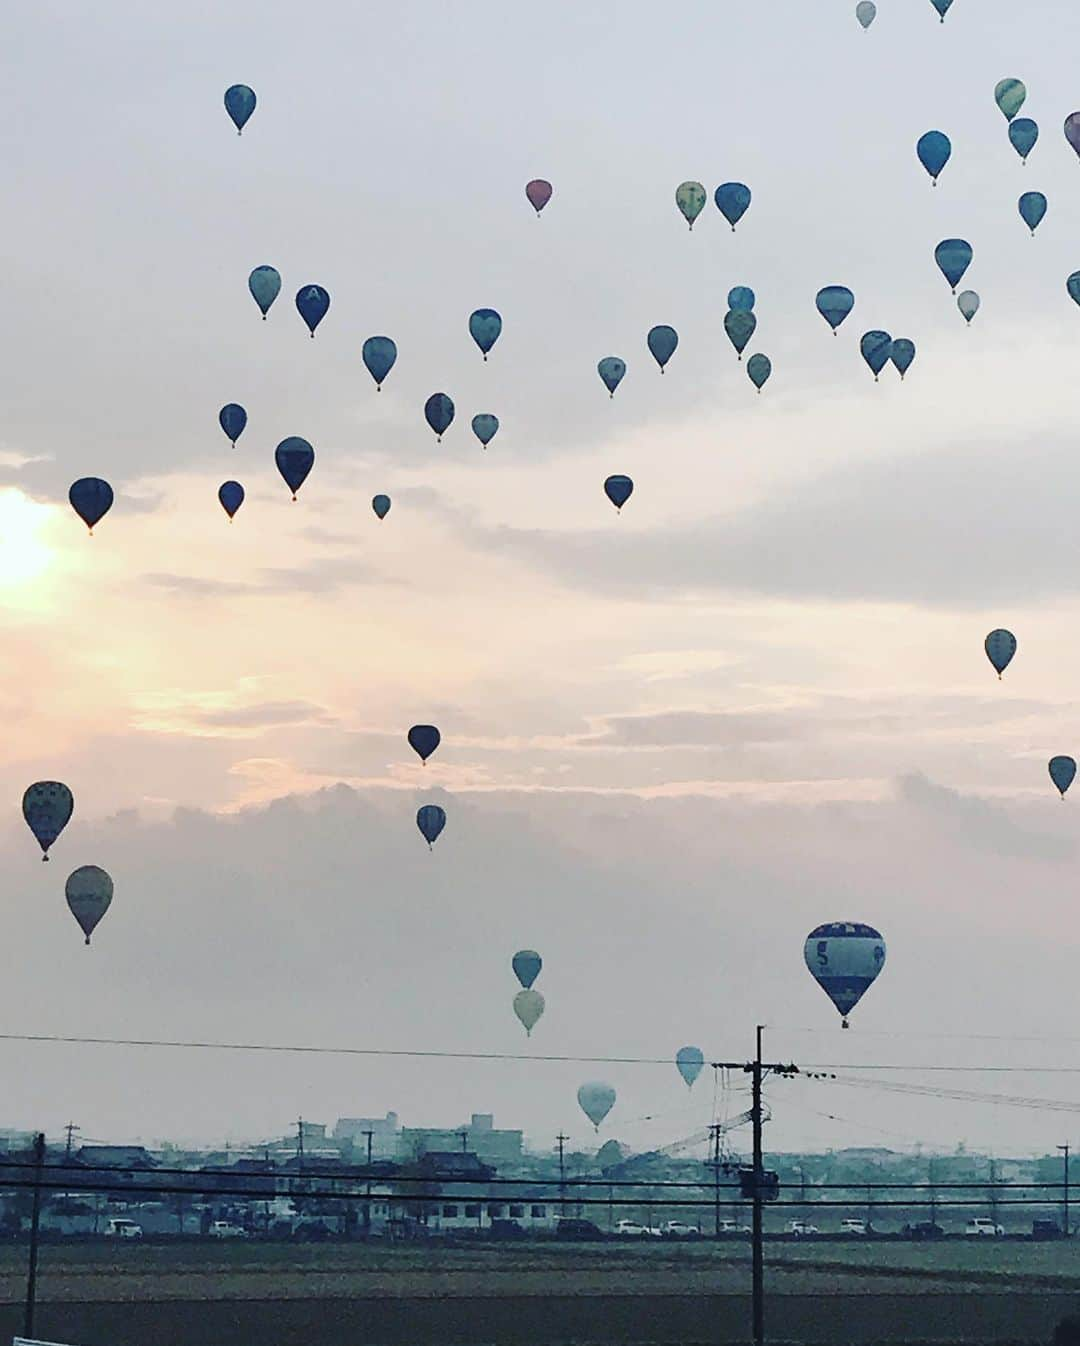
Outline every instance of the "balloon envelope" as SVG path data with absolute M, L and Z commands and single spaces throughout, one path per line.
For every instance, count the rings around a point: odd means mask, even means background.
M 374 336 L 365 340 L 362 350 L 363 362 L 376 383 L 379 390 L 396 362 L 398 352 L 394 340 L 384 336 Z
M 688 1087 L 692 1087 L 704 1067 L 704 1056 L 700 1048 L 692 1046 L 686 1046 L 678 1050 L 675 1060 L 677 1068 Z
M 536 211 L 538 216 L 552 197 L 553 189 L 551 182 L 541 179 L 529 181 L 525 189 L 527 198 Z
M 226 91 L 224 97 L 224 104 L 227 112 L 236 127 L 239 135 L 255 109 L 257 100 L 254 91 L 248 86 L 241 84 L 230 86 Z
M 435 752 L 441 741 L 441 734 L 437 727 L 430 725 L 414 725 L 408 732 L 407 739 L 409 744 L 424 762 Z
M 753 311 L 756 301 L 755 293 L 750 287 L 742 286 L 735 286 L 729 291 L 728 298 L 729 309 L 733 311 Z
M 605 480 L 604 487 L 605 493 L 619 511 L 630 497 L 634 488 L 634 484 L 628 476 L 619 474 L 610 476 Z
M 1073 112 L 1066 120 L 1064 124 L 1064 131 L 1067 141 L 1077 154 L 1080 155 L 1080 112 Z
M 677 207 L 686 219 L 691 230 L 696 219 L 704 208 L 707 201 L 707 193 L 703 184 L 691 181 L 683 182 L 677 189 L 675 196 Z
M 43 858 L 47 859 L 49 849 L 59 836 L 72 816 L 74 804 L 72 792 L 65 784 L 53 781 L 42 781 L 31 785 L 24 793 L 22 804 L 23 816 L 42 849 Z
M 936 185 L 938 178 L 951 157 L 952 146 L 948 136 L 936 129 L 923 135 L 917 143 L 917 154 L 920 161 Z
M 488 307 L 472 312 L 469 321 L 469 331 L 485 358 L 496 342 L 502 330 L 502 319 L 498 312 Z
M 1014 78 L 1008 78 L 999 82 L 995 88 L 994 94 L 997 105 L 1007 120 L 1011 122 L 1018 113 L 1026 100 L 1027 93 L 1026 88 L 1022 81 Z
M 980 296 L 972 290 L 968 290 L 961 293 L 958 297 L 957 302 L 959 310 L 969 325 L 978 312 L 981 305 Z
M 1039 128 L 1036 122 L 1029 118 L 1017 118 L 1009 124 L 1008 132 L 1010 141 L 1025 164 L 1039 137 Z
M 754 313 L 741 310 L 736 311 L 729 310 L 724 319 L 724 327 L 730 341 L 740 358 L 756 330 L 757 324 L 757 319 Z
M 455 411 L 453 402 L 447 394 L 439 392 L 430 396 L 425 404 L 424 413 L 428 424 L 435 434 L 440 442 L 442 436 L 453 422 Z
M 1000 678 L 1005 670 L 1011 662 L 1017 651 L 1017 641 L 1015 636 L 1009 631 L 1005 629 L 996 629 L 987 635 L 984 642 L 984 648 L 988 658 Z
M 275 461 L 279 471 L 292 493 L 293 500 L 308 475 L 314 463 L 314 450 L 310 443 L 303 438 L 292 436 L 280 442 L 275 451 Z
M 840 922 L 825 924 L 812 931 L 806 941 L 804 955 L 808 969 L 845 1019 L 879 975 L 885 961 L 886 953 L 884 940 L 877 930 L 865 924 Z
M 772 369 L 771 360 L 765 354 L 757 353 L 750 357 L 747 363 L 747 374 L 759 393 L 771 375 Z
M 485 449 L 499 429 L 499 420 L 494 414 L 482 413 L 473 417 L 471 424 L 474 433 Z
M 83 478 L 74 482 L 69 490 L 69 500 L 74 510 L 91 531 L 112 506 L 114 499 L 112 488 L 106 481 L 96 478 Z
M 613 398 L 614 393 L 626 372 L 626 363 L 618 357 L 609 356 L 600 360 L 597 367 L 600 378 Z
M 220 503 L 230 519 L 234 517 L 244 500 L 245 496 L 244 488 L 240 483 L 230 480 L 222 484 L 219 489 L 218 496 Z
M 877 14 L 876 4 L 871 0 L 860 0 L 856 7 L 856 17 L 864 29 L 868 29 L 872 25 Z
M 973 249 L 965 239 L 948 239 L 942 241 L 935 250 L 935 261 L 955 294 L 957 286 L 973 260 Z
M 1047 213 L 1048 204 L 1046 196 L 1039 192 L 1026 192 L 1019 199 L 1018 207 L 1021 218 L 1034 235 L 1035 231 Z
M 1075 778 L 1077 767 L 1075 760 L 1070 756 L 1063 755 L 1052 758 L 1048 765 L 1049 774 L 1054 784 L 1058 789 L 1063 797 Z
M 1071 298 L 1080 306 L 1080 271 L 1071 274 L 1066 283 L 1068 292 Z
M 597 1129 L 612 1109 L 616 1099 L 615 1090 L 610 1085 L 600 1082 L 589 1082 L 580 1086 L 577 1092 L 577 1099 L 582 1110 Z
M 731 226 L 733 231 L 750 206 L 753 194 L 745 184 L 732 182 L 719 185 L 715 193 L 715 202 L 721 213 Z
M 650 352 L 659 365 L 661 372 L 677 348 L 679 340 L 678 335 L 673 327 L 666 325 L 660 325 L 652 328 L 647 335 L 647 345 Z
M 835 332 L 852 311 L 855 305 L 855 296 L 851 290 L 843 286 L 827 286 L 820 290 L 816 297 L 816 307 L 821 315 Z
M 219 413 L 219 423 L 226 436 L 234 446 L 246 426 L 248 417 L 245 409 L 238 404 L 226 404 Z
M 891 354 L 892 361 L 902 380 L 916 357 L 916 347 L 914 342 L 905 338 L 893 340 Z
M 932 0 L 930 1 L 941 17 L 941 21 L 944 22 L 945 16 L 948 11 L 951 7 L 953 0 Z
M 892 337 L 884 331 L 872 331 L 865 334 L 861 340 L 860 347 L 863 358 L 877 379 L 885 365 L 892 356 Z
M 282 282 L 279 272 L 273 266 L 263 265 L 254 269 L 250 274 L 248 283 L 249 289 L 265 320 L 269 309 L 279 294 Z
M 110 906 L 113 896 L 113 881 L 106 871 L 94 865 L 85 865 L 70 873 L 65 885 L 65 894 L 69 908 L 83 931 L 87 946 L 91 941 L 91 934 Z
M 384 519 L 390 510 L 391 506 L 391 502 L 390 497 L 384 494 L 378 494 L 373 497 L 372 504 L 373 511 L 380 520 Z
M 534 950 L 520 950 L 512 957 L 512 969 L 522 987 L 526 989 L 531 988 L 542 968 L 542 957 Z
M 526 1030 L 528 1036 L 544 1012 L 545 1004 L 544 998 L 538 991 L 531 989 L 523 989 L 516 994 L 513 1001 L 514 1012 Z
M 416 820 L 419 829 L 431 848 L 446 825 L 446 812 L 438 805 L 424 805 L 418 810 Z
M 313 339 L 317 327 L 329 309 L 330 303 L 329 293 L 320 285 L 308 285 L 298 290 L 295 301 L 297 310 L 308 327 Z

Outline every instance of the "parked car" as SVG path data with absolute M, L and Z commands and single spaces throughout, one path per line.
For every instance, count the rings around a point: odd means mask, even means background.
M 1032 1225 L 1032 1238 L 1038 1240 L 1051 1240 L 1063 1238 L 1063 1230 L 1058 1221 L 1053 1219 L 1034 1219 Z
M 619 1236 L 646 1237 L 652 1232 L 648 1227 L 638 1222 L 627 1219 L 622 1219 L 617 1222 L 614 1233 Z
M 555 1238 L 577 1241 L 599 1240 L 605 1237 L 604 1232 L 593 1222 L 585 1219 L 571 1218 L 557 1218 L 555 1229 Z
M 663 1236 L 671 1238 L 699 1238 L 701 1234 L 700 1227 L 676 1220 L 665 1222 L 661 1227 L 660 1232 Z
M 523 1237 L 525 1232 L 522 1226 L 517 1220 L 502 1218 L 492 1218 L 490 1225 L 490 1235 L 495 1238 L 514 1238 Z
M 209 1236 L 217 1238 L 248 1238 L 248 1231 L 242 1227 L 228 1221 L 213 1221 L 207 1231 Z
M 737 1220 L 725 1219 L 721 1221 L 718 1231 L 719 1235 L 747 1235 L 753 1233 L 750 1225 L 740 1224 Z
M 844 1235 L 857 1236 L 868 1236 L 870 1232 L 870 1227 L 867 1221 L 863 1219 L 852 1218 L 842 1220 L 840 1227 L 840 1233 Z
M 126 1239 L 141 1239 L 143 1235 L 143 1228 L 133 1220 L 126 1218 L 110 1218 L 104 1232 L 105 1236 Z
M 819 1234 L 817 1227 L 802 1220 L 791 1220 L 786 1227 L 786 1233 L 799 1237 L 811 1236 Z
M 1004 1235 L 1003 1227 L 997 1224 L 992 1219 L 977 1217 L 968 1222 L 965 1228 L 965 1235 L 971 1237 L 998 1237 Z
M 945 1230 L 939 1225 L 932 1221 L 922 1221 L 902 1226 L 901 1235 L 914 1241 L 923 1241 L 944 1238 Z

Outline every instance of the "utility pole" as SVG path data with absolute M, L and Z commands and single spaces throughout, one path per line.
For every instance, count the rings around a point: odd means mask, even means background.
M 559 1160 L 559 1190 L 560 1218 L 565 1217 L 566 1186 L 565 1179 L 565 1144 L 569 1137 L 560 1131 L 556 1138 Z
M 1063 1183 L 1064 1205 L 1064 1237 L 1068 1239 L 1071 1235 L 1070 1224 L 1070 1188 L 1069 1159 L 1071 1148 L 1069 1144 L 1056 1146 L 1063 1156 Z
M 371 1224 L 371 1172 L 373 1149 L 373 1137 L 374 1133 L 372 1129 L 368 1129 L 361 1133 L 366 1137 L 367 1145 L 367 1171 L 366 1194 L 364 1213 L 364 1228 L 365 1238 L 369 1236 Z
M 304 1159 L 304 1125 L 302 1115 L 297 1120 L 297 1153 L 298 1167 L 302 1172 Z
M 709 1162 L 714 1172 L 714 1235 L 718 1239 L 720 1235 L 721 1216 L 720 1157 L 720 1149 L 722 1128 L 720 1123 L 715 1123 L 709 1126 L 710 1135 L 712 1142 L 712 1158 Z
M 28 1340 L 33 1338 L 39 1239 L 41 1190 L 42 1173 L 45 1159 L 46 1146 L 44 1133 L 38 1133 L 35 1138 L 33 1150 L 34 1162 L 34 1177 L 27 1287 L 24 1317 L 24 1335 Z
M 72 1154 L 74 1134 L 82 1129 L 78 1126 L 70 1122 L 65 1127 L 66 1137 L 65 1159 L 70 1159 Z
M 464 1128 L 458 1133 L 461 1140 L 462 1154 L 467 1153 L 468 1131 L 467 1128 Z

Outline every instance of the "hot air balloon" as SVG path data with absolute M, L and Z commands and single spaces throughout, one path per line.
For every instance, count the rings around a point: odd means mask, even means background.
M 516 994 L 513 1001 L 514 1012 L 526 1030 L 527 1036 L 531 1036 L 531 1032 L 544 1012 L 545 1004 L 544 998 L 538 991 L 531 989 L 523 989 Z
M 395 342 L 390 338 L 383 336 L 374 336 L 365 340 L 362 349 L 363 362 L 376 383 L 378 392 L 396 362 L 398 352 Z
M 219 424 L 234 448 L 238 439 L 246 426 L 248 417 L 245 409 L 238 404 L 231 403 L 224 406 L 219 413 Z
M 1027 192 L 1020 196 L 1018 206 L 1020 215 L 1034 237 L 1037 228 L 1047 213 L 1048 204 L 1046 196 L 1039 192 Z
M 486 363 L 488 354 L 493 347 L 502 330 L 502 319 L 498 312 L 488 307 L 473 312 L 469 319 L 469 331 L 480 350 Z
M 949 137 L 940 131 L 933 130 L 924 134 L 917 143 L 917 155 L 921 164 L 931 177 L 935 187 L 941 173 L 951 158 L 952 146 Z
M 860 347 L 863 358 L 873 373 L 877 383 L 879 375 L 892 354 L 892 337 L 884 331 L 872 331 L 865 334 L 861 340 Z
M 1029 118 L 1017 118 L 1009 124 L 1008 133 L 1010 141 L 1025 164 L 1039 137 L 1039 128 L 1036 122 Z
M 22 809 L 24 818 L 41 847 L 43 861 L 48 861 L 48 851 L 59 836 L 72 816 L 74 804 L 72 792 L 65 784 L 53 781 L 42 781 L 31 785 L 25 791 L 22 802 Z
M 604 487 L 605 493 L 619 512 L 632 494 L 634 487 L 632 480 L 626 475 L 611 475 L 605 480 Z
M 92 933 L 110 906 L 113 896 L 113 881 L 107 872 L 95 865 L 85 865 L 70 873 L 65 885 L 65 894 L 69 908 L 84 933 L 86 946 L 90 945 Z
M 1075 778 L 1077 767 L 1076 761 L 1070 756 L 1056 756 L 1049 761 L 1048 768 L 1051 779 L 1063 798 Z
M 418 827 L 431 849 L 446 825 L 446 813 L 439 805 L 423 805 L 418 811 L 416 819 Z
M 957 286 L 969 267 L 973 258 L 973 249 L 965 239 L 948 239 L 942 241 L 935 250 L 935 260 L 955 295 Z
M 856 17 L 864 29 L 869 29 L 876 17 L 877 13 L 877 8 L 873 0 L 860 0 L 856 7 Z
M 661 373 L 677 348 L 679 340 L 678 335 L 673 327 L 665 325 L 652 327 L 647 336 L 647 345 L 650 352 L 658 363 Z
M 552 183 L 542 179 L 537 179 L 529 182 L 525 189 L 527 198 L 535 210 L 538 217 L 551 198 L 553 191 Z
M 1067 287 L 1067 291 L 1072 299 L 1080 306 L 1080 271 L 1071 274 L 1066 283 Z
M 771 360 L 765 354 L 757 353 L 749 358 L 746 368 L 748 376 L 756 388 L 759 394 L 771 375 L 772 369 Z
M 843 1017 L 843 1027 L 848 1028 L 848 1016 L 877 977 L 885 962 L 886 952 L 884 940 L 878 931 L 865 924 L 840 922 L 822 925 L 811 932 L 805 944 L 804 954 L 807 967 Z
M 623 378 L 626 372 L 626 364 L 621 358 L 610 356 L 600 360 L 597 367 L 600 378 L 612 397 Z
M 704 208 L 707 200 L 707 192 L 702 183 L 688 181 L 681 184 L 676 190 L 675 199 L 678 208 L 686 220 L 691 231 L 696 219 Z
M 520 984 L 525 989 L 531 988 L 542 968 L 542 960 L 540 955 L 532 950 L 520 950 L 512 957 L 512 969 Z
M 719 185 L 715 193 L 715 201 L 718 209 L 731 226 L 733 232 L 751 204 L 752 196 L 750 189 L 744 184 L 732 182 Z
M 688 1087 L 691 1088 L 702 1071 L 704 1064 L 704 1056 L 700 1048 L 692 1046 L 684 1046 L 677 1052 L 675 1062 L 678 1070 Z
M 330 294 L 320 285 L 309 285 L 301 288 L 297 293 L 295 301 L 297 310 L 309 329 L 310 335 L 314 340 L 315 330 L 326 314 L 330 305 Z
M 441 741 L 440 731 L 433 725 L 414 725 L 408 732 L 407 741 L 424 763 L 435 752 Z
M 471 424 L 474 433 L 485 449 L 494 437 L 499 428 L 499 420 L 494 414 L 482 413 L 473 417 Z
M 231 480 L 223 483 L 219 489 L 218 496 L 220 503 L 231 521 L 242 504 L 245 497 L 244 487 L 239 483 Z
M 739 285 L 732 288 L 728 295 L 728 306 L 731 311 L 753 311 L 756 303 L 756 297 L 754 292 L 751 288 Z
M 953 0 L 931 0 L 931 3 L 941 17 L 941 22 L 944 23 L 946 13 L 951 7 Z
M 988 658 L 996 671 L 1000 680 L 1004 671 L 1011 662 L 1017 650 L 1017 641 L 1015 636 L 1009 631 L 1005 629 L 996 629 L 987 635 L 984 642 L 984 648 Z
M 314 450 L 310 443 L 303 438 L 292 436 L 280 442 L 275 451 L 275 462 L 281 475 L 292 493 L 292 499 L 296 501 L 296 494 L 308 475 L 314 463 Z
M 88 527 L 88 531 L 92 534 L 93 528 L 110 509 L 114 500 L 113 490 L 107 481 L 96 478 L 83 478 L 74 482 L 69 489 L 69 500 L 76 513 Z
M 1026 88 L 1022 81 L 1014 78 L 1008 78 L 1001 81 L 996 85 L 994 93 L 995 101 L 1000 110 L 1009 123 L 1015 118 L 1026 100 L 1027 93 Z
M 969 325 L 978 312 L 981 305 L 981 299 L 977 292 L 970 290 L 962 292 L 958 297 L 957 304 L 959 309 L 967 324 Z
M 1064 124 L 1064 133 L 1067 140 L 1076 153 L 1080 156 L 1080 112 L 1073 112 L 1066 120 Z
M 428 424 L 437 437 L 437 442 L 441 442 L 442 436 L 453 422 L 455 413 L 454 403 L 448 395 L 440 392 L 431 395 L 425 403 L 424 412 Z
M 820 290 L 816 297 L 816 308 L 835 333 L 838 328 L 854 309 L 855 297 L 851 290 L 843 286 L 827 286 Z
M 373 511 L 380 520 L 384 519 L 390 511 L 391 505 L 391 501 L 390 497 L 384 494 L 378 494 L 373 497 L 372 504 Z
M 905 338 L 893 340 L 891 354 L 891 359 L 902 380 L 911 366 L 916 356 L 916 347 L 914 342 Z
M 743 352 L 756 331 L 757 319 L 753 312 L 729 310 L 724 319 L 724 328 L 741 362 Z
M 597 1131 L 599 1126 L 610 1112 L 616 1100 L 616 1092 L 609 1084 L 598 1082 L 590 1082 L 580 1086 L 577 1092 L 578 1103 Z
M 236 84 L 227 89 L 224 96 L 224 105 L 229 116 L 236 128 L 239 135 L 255 109 L 257 100 L 254 91 L 248 86 L 241 84 Z
M 281 287 L 281 276 L 273 266 L 263 265 L 255 268 L 250 274 L 248 283 L 249 289 L 265 320 L 269 309 L 279 294 Z

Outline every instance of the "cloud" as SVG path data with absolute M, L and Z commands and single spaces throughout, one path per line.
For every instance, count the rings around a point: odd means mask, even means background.
M 245 729 L 255 729 L 303 724 L 333 724 L 333 717 L 322 707 L 303 701 L 284 701 L 280 702 L 269 702 L 237 707 L 229 707 L 192 713 L 189 718 L 196 723 L 209 727 Z
M 405 580 L 388 578 L 372 566 L 351 556 L 315 559 L 306 565 L 294 567 L 266 567 L 259 570 L 252 581 L 237 581 L 165 572 L 148 572 L 142 577 L 144 581 L 178 596 L 201 598 L 252 596 L 276 597 L 283 594 L 329 594 L 360 584 L 406 584 Z

